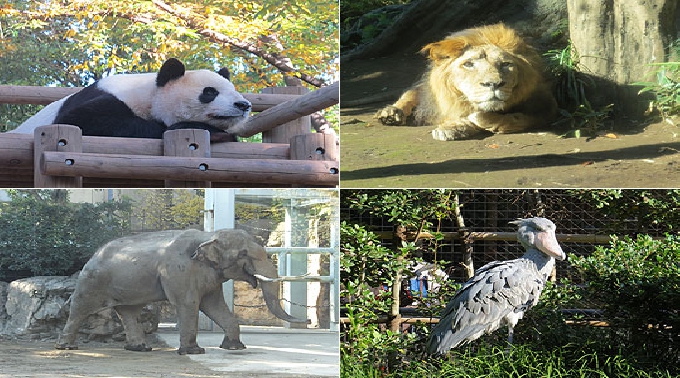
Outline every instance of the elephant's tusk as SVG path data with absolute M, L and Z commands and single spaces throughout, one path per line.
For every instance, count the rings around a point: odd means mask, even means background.
M 282 278 L 271 278 L 258 274 L 253 274 L 253 276 L 262 281 L 267 282 L 277 282 L 282 281 Z
M 303 278 L 310 275 L 307 272 L 306 274 L 298 276 L 289 276 L 273 278 L 268 277 L 258 274 L 253 274 L 253 276 L 264 282 L 279 282 L 284 280 L 287 279 L 294 278 L 292 279 L 299 278 Z

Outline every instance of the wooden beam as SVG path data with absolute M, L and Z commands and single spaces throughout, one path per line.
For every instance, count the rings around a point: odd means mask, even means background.
M 90 153 L 156 156 L 163 156 L 163 141 L 155 139 L 129 138 L 99 137 L 92 137 L 84 136 L 83 141 L 83 152 Z M 211 157 L 230 159 L 267 159 L 286 160 L 290 158 L 290 145 L 278 143 L 251 143 L 231 142 L 229 143 L 217 143 L 211 144 Z M 25 169 L 33 171 L 33 134 L 0 133 L 0 172 L 0 176 L 4 176 L 9 169 Z
M 339 182 L 339 171 L 338 162 L 334 161 L 265 160 L 175 157 L 138 156 L 110 154 L 45 152 L 42 156 L 40 168 L 43 174 L 56 176 L 128 178 L 137 179 L 166 179 L 196 181 L 221 181 L 270 184 L 309 185 L 337 186 Z
M 559 242 L 581 243 L 608 244 L 611 240 L 610 235 L 584 234 L 557 234 L 556 236 Z M 516 241 L 517 237 L 517 232 L 470 232 L 463 235 L 474 240 L 508 241 Z M 444 239 L 449 241 L 462 238 L 458 232 L 443 232 Z M 375 232 L 382 239 L 387 239 L 391 238 L 392 232 L 389 231 Z M 418 237 L 420 239 L 424 239 L 434 237 L 430 234 L 421 233 Z
M 0 103 L 15 104 L 35 104 L 46 105 L 53 102 L 80 91 L 82 87 L 73 87 L 69 88 L 57 87 L 21 86 L 16 86 L 0 85 Z M 254 94 L 246 93 L 242 95 L 253 104 L 253 111 L 258 112 L 295 99 L 300 96 L 295 95 L 281 94 Z

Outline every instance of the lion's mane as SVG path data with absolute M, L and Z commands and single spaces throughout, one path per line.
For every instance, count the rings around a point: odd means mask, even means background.
M 419 100 L 414 115 L 417 124 L 439 124 L 447 115 L 456 114 L 462 118 L 478 110 L 458 88 L 461 77 L 453 74 L 449 66 L 468 49 L 478 46 L 495 45 L 509 54 L 516 67 L 517 83 L 513 89 L 511 98 L 505 101 L 504 112 L 520 106 L 524 112 L 533 110 L 527 101 L 540 95 L 551 96 L 547 85 L 542 78 L 543 63 L 540 57 L 533 48 L 523 41 L 515 31 L 502 24 L 497 24 L 460 31 L 452 34 L 443 40 L 427 45 L 420 51 L 430 57 L 430 65 L 416 89 L 419 93 Z M 472 75 L 478 74 L 472 71 Z

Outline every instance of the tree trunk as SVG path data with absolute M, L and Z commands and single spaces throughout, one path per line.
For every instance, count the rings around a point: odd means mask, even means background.
M 570 37 L 581 58 L 581 63 L 594 77 L 597 88 L 590 88 L 588 97 L 595 108 L 614 102 L 614 110 L 617 117 L 641 117 L 648 106 L 648 100 L 638 95 L 639 87 L 630 84 L 643 81 L 655 81 L 654 68 L 648 64 L 667 61 L 668 53 L 667 47 L 674 41 L 677 0 L 648 0 L 644 1 L 618 0 L 567 0 L 569 19 Z
M 403 269 L 401 268 L 404 258 L 398 250 L 399 247 L 404 245 L 407 240 L 406 229 L 403 225 L 398 225 L 393 238 L 394 242 L 395 253 L 397 254 L 397 264 L 399 267 L 395 273 L 391 289 L 392 302 L 389 314 L 388 315 L 388 321 L 389 329 L 393 332 L 399 332 L 401 327 L 401 318 L 399 310 L 400 308 L 400 296 L 402 284 L 403 273 Z
M 463 241 L 464 251 L 462 265 L 464 267 L 466 275 L 466 280 L 472 278 L 475 272 L 474 267 L 474 262 L 472 256 L 474 239 L 469 237 L 469 231 L 465 225 L 464 219 L 460 210 L 460 202 L 458 192 L 454 196 L 454 202 L 455 206 L 454 213 L 459 230 L 459 234 Z

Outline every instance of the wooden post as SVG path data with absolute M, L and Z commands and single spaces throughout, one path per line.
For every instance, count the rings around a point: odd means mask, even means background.
M 335 136 L 330 134 L 314 133 L 308 133 L 294 136 L 290 139 L 290 156 L 291 160 L 329 161 L 337 161 L 337 150 L 335 140 Z
M 338 163 L 337 150 L 335 142 L 335 136 L 330 134 L 314 133 L 308 133 L 294 136 L 290 140 L 290 160 L 320 161 L 332 161 Z M 334 163 L 329 169 L 328 173 L 335 175 L 339 175 L 339 165 Z
M 197 129 L 179 129 L 165 132 L 163 136 L 164 156 L 189 157 L 210 158 L 210 136 L 208 131 Z M 202 187 L 211 187 L 211 183 L 206 181 L 191 181 L 165 180 L 165 187 L 183 188 Z
M 37 188 L 75 188 L 82 187 L 82 177 L 54 176 L 43 175 L 44 167 L 43 152 L 47 151 L 66 152 L 82 152 L 82 131 L 78 126 L 61 125 L 51 125 L 41 126 L 35 129 L 34 134 L 34 182 L 33 186 Z M 61 162 L 66 165 L 72 165 L 76 163 L 69 159 Z
M 288 143 L 294 135 L 306 134 L 311 132 L 311 121 L 309 116 L 304 116 L 270 130 L 262 132 L 262 143 Z M 262 90 L 262 93 L 269 94 L 284 94 L 303 95 L 310 91 L 304 87 L 270 87 Z

